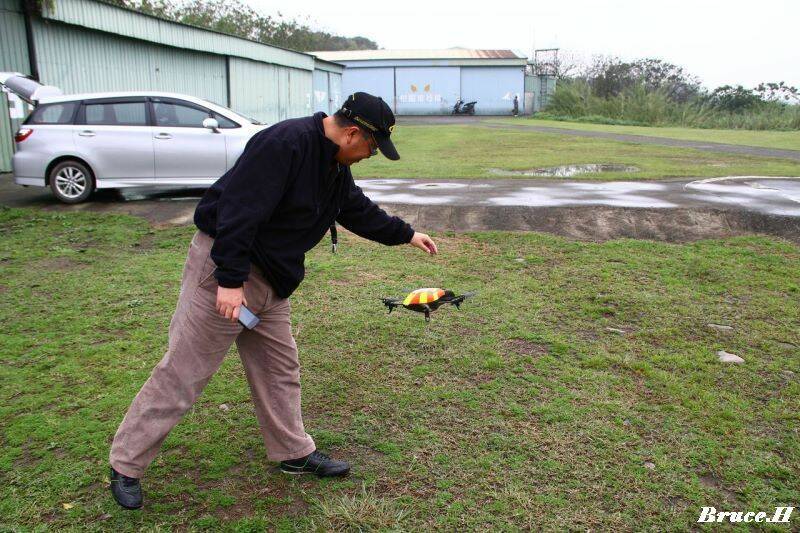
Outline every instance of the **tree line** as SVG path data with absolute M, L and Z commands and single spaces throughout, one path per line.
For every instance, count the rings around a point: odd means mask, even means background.
M 305 22 L 282 17 L 280 13 L 274 16 L 261 13 L 239 0 L 191 0 L 180 2 L 173 0 L 104 0 L 109 3 L 151 15 L 181 23 L 212 30 L 275 46 L 301 51 L 318 51 L 361 50 L 378 49 L 377 43 L 362 36 L 347 37 L 313 29 Z
M 739 85 L 723 85 L 710 90 L 703 88 L 701 80 L 682 67 L 656 58 L 648 58 L 626 61 L 616 57 L 596 56 L 588 63 L 567 54 L 545 64 L 532 65 L 534 73 L 547 73 L 557 76 L 557 86 L 544 112 L 554 118 L 566 118 L 615 124 L 666 125 L 758 129 L 800 129 L 800 89 L 782 82 L 764 82 L 750 88 Z

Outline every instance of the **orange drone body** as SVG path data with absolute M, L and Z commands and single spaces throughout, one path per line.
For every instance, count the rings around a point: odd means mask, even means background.
M 445 290 L 437 288 L 424 288 L 420 289 L 417 289 L 409 293 L 405 298 L 402 303 L 405 307 L 414 304 L 425 304 L 434 302 L 438 300 L 447 293 Z
M 452 304 L 459 308 L 461 303 L 467 298 L 475 293 L 467 293 L 463 295 L 456 296 L 453 291 L 439 288 L 421 288 L 411 291 L 404 299 L 394 298 L 382 298 L 383 303 L 389 308 L 389 314 L 396 307 L 402 306 L 413 311 L 425 313 L 426 322 L 430 320 L 430 314 L 444 304 Z

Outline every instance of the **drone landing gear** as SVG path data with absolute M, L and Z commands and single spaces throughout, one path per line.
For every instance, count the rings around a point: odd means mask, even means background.
M 400 303 L 396 300 L 392 299 L 384 298 L 382 300 L 388 309 L 388 314 L 391 314 L 395 307 L 399 307 Z

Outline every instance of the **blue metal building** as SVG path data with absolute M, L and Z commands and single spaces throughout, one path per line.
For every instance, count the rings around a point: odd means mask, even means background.
M 440 50 L 367 50 L 361 51 L 313 52 L 318 58 L 346 65 L 342 80 L 343 95 L 358 91 L 365 91 L 382 97 L 398 115 L 432 115 L 449 114 L 457 100 L 476 101 L 476 115 L 512 115 L 515 95 L 518 99 L 519 114 L 524 113 L 525 73 L 527 58 L 509 50 L 475 50 L 459 48 Z
M 52 0 L 37 2 L 22 0 L 0 0 L 0 71 L 22 72 L 45 84 L 59 87 L 65 94 L 89 92 L 153 90 L 190 94 L 229 107 L 242 114 L 270 123 L 289 118 L 307 115 L 319 110 L 331 113 L 341 105 L 341 77 L 344 67 L 309 54 L 272 46 L 196 27 L 180 24 L 94 0 Z M 12 136 L 27 111 L 13 96 L 0 92 L 0 171 L 11 170 Z

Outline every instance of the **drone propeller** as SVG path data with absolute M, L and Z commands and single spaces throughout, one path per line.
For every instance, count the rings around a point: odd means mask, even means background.
M 464 300 L 473 296 L 476 294 L 476 291 L 472 291 L 463 294 L 454 298 L 450 303 L 451 303 L 458 309 L 460 309 L 460 305 L 464 302 Z
M 381 298 L 381 300 L 384 304 L 384 305 L 388 307 L 389 311 L 389 315 L 391 313 L 395 307 L 399 307 L 401 304 L 399 300 L 398 299 L 390 298 Z

